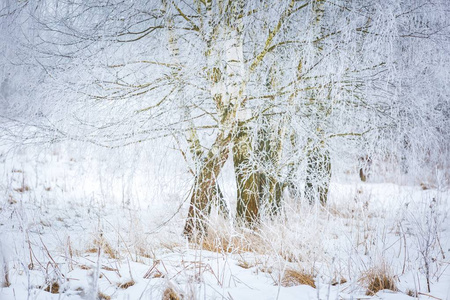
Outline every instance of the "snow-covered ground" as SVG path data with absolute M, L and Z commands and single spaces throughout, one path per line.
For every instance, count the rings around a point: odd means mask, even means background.
M 383 182 L 361 183 L 356 181 L 334 180 L 328 205 L 325 209 L 293 199 L 286 201 L 283 214 L 277 219 L 264 221 L 256 231 L 233 228 L 229 221 L 214 213 L 211 218 L 211 231 L 203 244 L 189 244 L 181 234 L 187 211 L 186 195 L 191 181 L 177 177 L 171 168 L 160 165 L 147 172 L 138 166 L 117 166 L 102 167 L 97 157 L 74 156 L 60 147 L 43 150 L 24 150 L 1 157 L 0 202 L 0 246 L 1 278 L 0 299 L 116 299 L 401 299 L 416 297 L 423 299 L 450 299 L 450 195 L 447 190 L 429 189 Z M 385 289 L 373 295 L 366 295 L 377 271 L 392 279 L 395 291 Z M 431 285 L 428 292 L 427 277 Z

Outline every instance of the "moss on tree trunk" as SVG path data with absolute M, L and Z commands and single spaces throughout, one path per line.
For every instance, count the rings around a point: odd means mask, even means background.
M 249 128 L 241 123 L 238 126 L 237 134 L 235 135 L 233 147 L 233 160 L 236 177 L 237 191 L 237 206 L 236 215 L 238 222 L 242 222 L 246 225 L 251 226 L 259 219 L 260 193 L 261 176 L 256 172 L 255 168 L 251 165 L 250 156 L 253 149 L 249 132 Z

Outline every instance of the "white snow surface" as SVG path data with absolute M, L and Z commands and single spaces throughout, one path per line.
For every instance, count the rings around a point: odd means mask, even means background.
M 224 220 L 213 211 L 211 218 L 211 231 L 203 246 L 187 242 L 182 233 L 188 202 L 186 198 L 191 180 L 171 182 L 169 174 L 161 173 L 153 179 L 149 173 L 137 172 L 130 177 L 124 172 L 119 176 L 107 169 L 101 171 L 97 158 L 75 157 L 63 148 L 54 147 L 38 153 L 27 149 L 1 159 L 0 204 L 0 226 L 1 300 L 42 299 L 93 299 L 101 292 L 103 299 L 176 299 L 162 297 L 168 287 L 185 299 L 410 299 L 450 299 L 450 249 L 449 192 L 445 189 L 432 188 L 425 190 L 418 186 L 399 185 L 391 182 L 363 183 L 352 180 L 333 181 L 328 207 L 309 206 L 300 199 L 287 199 L 282 217 L 264 221 L 256 230 L 232 228 L 231 221 Z M 395 279 L 396 291 L 385 290 L 366 296 L 368 273 L 383 267 Z M 283 277 L 287 269 L 311 274 L 316 288 L 303 284 L 284 284 Z M 429 268 L 430 292 L 427 288 L 426 261 Z M 52 292 L 51 285 L 56 282 L 60 287 Z M 226 195 L 232 204 L 234 195 Z

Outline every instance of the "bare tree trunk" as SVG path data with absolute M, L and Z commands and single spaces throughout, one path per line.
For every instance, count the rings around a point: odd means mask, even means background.
M 229 152 L 229 145 L 231 138 L 231 133 L 222 131 L 217 137 L 215 142 L 209 151 L 206 158 L 199 171 L 194 184 L 194 189 L 192 193 L 191 198 L 188 216 L 184 229 L 184 233 L 190 240 L 194 240 L 198 236 L 205 236 L 207 227 L 206 220 L 212 200 L 216 194 L 217 178 L 223 166 L 228 158 Z
M 246 225 L 251 226 L 259 219 L 260 195 L 260 190 L 261 178 L 252 165 L 251 166 L 250 155 L 253 150 L 251 138 L 249 135 L 249 129 L 241 123 L 234 139 L 233 150 L 233 158 L 236 177 L 237 189 L 237 207 L 236 216 L 239 221 L 243 221 Z
M 245 97 L 245 87 L 242 31 L 241 24 L 245 1 L 235 1 L 225 8 L 229 10 L 226 20 L 222 23 L 214 24 L 212 1 L 206 1 L 206 7 L 207 15 L 208 33 L 206 38 L 207 50 L 205 54 L 208 64 L 207 75 L 210 80 L 210 90 L 212 99 L 215 104 L 219 118 L 219 132 L 214 143 L 208 152 L 198 171 L 192 193 L 190 206 L 184 232 L 191 240 L 197 236 L 201 237 L 206 234 L 206 218 L 210 210 L 210 205 L 218 195 L 217 179 L 228 157 L 231 140 L 237 130 L 237 111 L 243 104 Z M 225 57 L 225 66 L 221 69 L 222 62 L 221 57 Z M 219 10 L 225 9 L 219 0 Z
M 237 193 L 237 219 L 250 227 L 259 221 L 263 207 L 269 208 L 268 214 L 274 214 L 278 212 L 281 207 L 282 193 L 283 185 L 280 181 L 280 167 L 279 165 L 282 153 L 282 145 L 284 138 L 285 126 L 263 116 L 258 124 L 259 129 L 256 135 L 256 143 L 252 142 L 251 129 L 241 124 L 234 140 L 233 153 L 234 165 L 238 190 Z

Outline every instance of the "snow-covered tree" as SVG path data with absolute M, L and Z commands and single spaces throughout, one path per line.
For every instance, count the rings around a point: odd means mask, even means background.
M 283 191 L 288 188 L 294 197 L 306 197 L 310 203 L 326 204 L 334 162 L 348 156 L 354 158 L 405 152 L 440 147 L 440 151 L 448 151 L 448 70 L 444 67 L 449 60 L 449 12 L 445 2 L 429 2 L 424 0 L 394 1 L 275 1 L 239 1 L 207 0 L 177 1 L 78 1 L 64 2 L 56 0 L 30 1 L 15 10 L 12 4 L 2 9 L 8 20 L 13 15 L 28 22 L 9 22 L 22 29 L 23 35 L 14 37 L 28 47 L 30 55 L 25 61 L 33 61 L 47 74 L 32 97 L 41 117 L 34 123 L 39 130 L 50 132 L 52 140 L 70 139 L 88 141 L 100 146 L 114 148 L 166 138 L 175 140 L 194 178 L 188 215 L 184 233 L 190 237 L 205 234 L 211 205 L 219 204 L 227 215 L 228 210 L 217 182 L 226 161 L 232 160 L 236 176 L 237 196 L 236 216 L 239 223 L 254 227 L 261 218 L 278 212 L 282 204 Z M 420 138 L 430 134 L 432 138 L 423 143 Z M 392 151 L 390 145 L 408 145 Z

